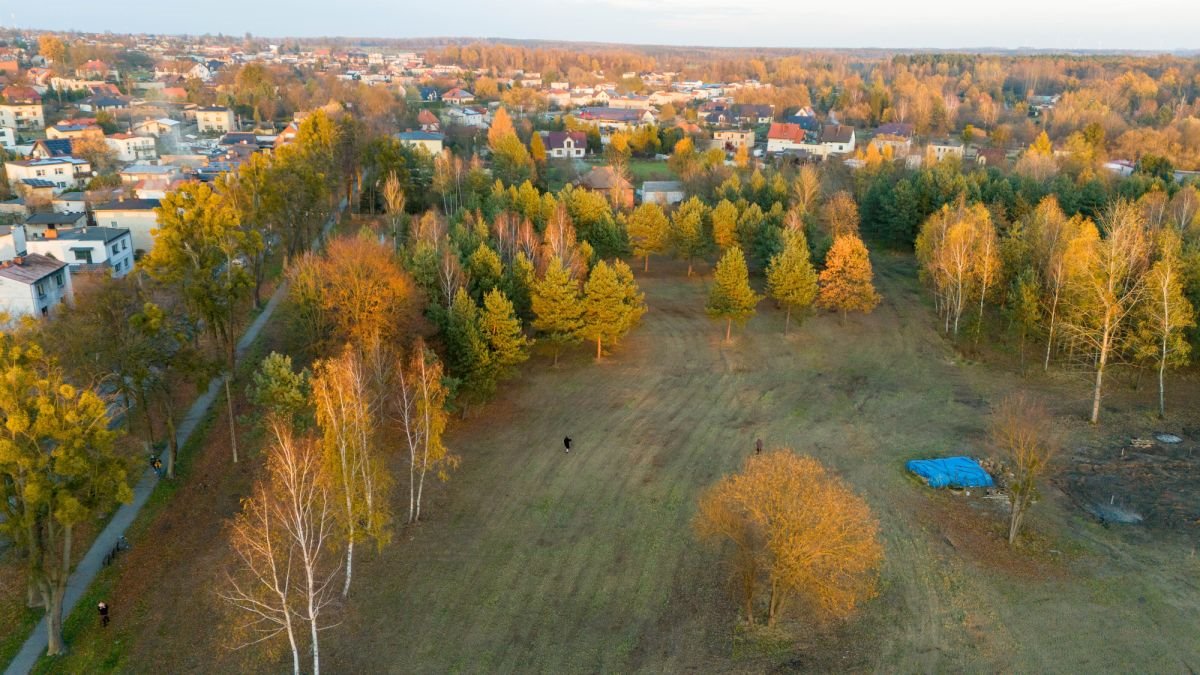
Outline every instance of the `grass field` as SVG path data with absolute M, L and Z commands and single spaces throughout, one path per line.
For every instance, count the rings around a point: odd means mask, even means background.
M 989 406 L 1020 385 L 1044 394 L 1075 445 L 1103 446 L 1158 428 L 1145 412 L 1150 394 L 1113 387 L 1104 426 L 1094 430 L 1080 421 L 1088 400 L 1087 384 L 1074 378 L 1028 380 L 959 358 L 942 338 L 916 284 L 911 257 L 880 254 L 875 259 L 884 303 L 868 317 L 817 316 L 784 338 L 781 314 L 764 303 L 758 316 L 726 346 L 721 328 L 704 317 L 705 279 L 685 279 L 681 265 L 654 260 L 649 275 L 638 274 L 650 308 L 642 324 L 612 355 L 597 365 L 581 349 L 554 370 L 539 356 L 489 404 L 453 426 L 448 442 L 465 460 L 450 482 L 434 489 L 420 526 L 399 530 L 392 545 L 357 562 L 352 598 L 321 642 L 329 672 L 761 672 L 765 670 L 921 672 L 1193 672 L 1200 668 L 1200 565 L 1185 534 L 1144 529 L 1106 529 L 1087 518 L 1053 487 L 1035 508 L 1025 549 L 1014 554 L 999 541 L 1002 515 L 992 501 L 931 493 L 903 474 L 903 460 L 933 454 L 980 453 Z M 739 466 L 757 438 L 818 457 L 864 495 L 882 521 L 886 558 L 879 595 L 848 625 L 815 630 L 796 617 L 794 638 L 770 649 L 737 639 L 727 578 L 716 552 L 695 544 L 690 524 L 698 491 Z M 222 434 L 216 433 L 171 504 L 150 523 L 112 582 L 114 624 L 105 632 L 92 624 L 69 637 L 74 653 L 46 667 L 57 672 L 234 672 L 279 667 L 257 650 L 230 651 L 214 591 L 230 558 L 220 528 L 248 487 L 249 461 L 230 472 Z M 569 456 L 561 451 L 564 434 L 576 440 Z

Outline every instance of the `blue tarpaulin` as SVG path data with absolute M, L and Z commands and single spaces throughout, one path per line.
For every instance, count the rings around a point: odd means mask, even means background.
M 976 460 L 968 457 L 952 457 L 948 458 L 921 460 L 911 460 L 906 463 L 906 468 L 915 474 L 924 478 L 929 486 L 934 488 L 949 487 L 993 487 L 994 483 L 991 477 Z

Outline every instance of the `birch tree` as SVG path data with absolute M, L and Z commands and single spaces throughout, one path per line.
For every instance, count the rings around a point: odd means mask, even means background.
M 1095 371 L 1092 407 L 1090 421 L 1094 424 L 1099 422 L 1104 377 L 1109 363 L 1127 338 L 1128 320 L 1144 293 L 1148 252 L 1147 237 L 1143 217 L 1136 205 L 1120 200 L 1107 210 L 1102 221 L 1105 236 L 1091 247 L 1078 289 L 1070 295 L 1064 328 L 1084 347 Z
M 375 447 L 376 422 L 371 413 L 371 390 L 369 378 L 362 360 L 348 345 L 339 356 L 317 363 L 312 381 L 312 395 L 318 426 L 322 434 L 323 465 L 330 483 L 332 497 L 338 501 L 338 518 L 346 545 L 344 595 L 348 595 L 352 579 L 355 543 L 372 539 L 380 548 L 390 540 L 389 526 L 391 518 L 388 495 L 391 481 L 385 466 Z
M 435 353 L 427 349 L 423 341 L 419 339 L 413 345 L 408 362 L 398 362 L 395 376 L 396 390 L 394 414 L 403 431 L 409 455 L 409 523 L 417 522 L 420 517 L 425 477 L 432 472 L 441 480 L 448 480 L 450 471 L 457 467 L 460 460 L 448 450 L 442 439 L 449 415 L 446 407 L 448 391 L 445 385 L 443 368 Z
M 1172 228 L 1165 228 L 1158 233 L 1157 258 L 1146 277 L 1145 296 L 1139 306 L 1136 330 L 1136 352 L 1138 357 L 1154 361 L 1158 378 L 1158 409 L 1160 418 L 1165 417 L 1165 374 L 1168 367 L 1186 365 L 1191 347 L 1183 331 L 1195 325 L 1194 309 L 1184 293 L 1181 240 L 1179 236 Z
M 301 633 L 307 625 L 312 673 L 320 673 L 319 631 L 328 627 L 321 618 L 325 609 L 335 598 L 335 581 L 340 568 L 332 551 L 337 524 L 318 448 L 312 440 L 294 438 L 286 423 L 273 424 L 274 438 L 268 455 L 267 474 L 244 503 L 230 530 L 231 543 L 239 559 L 239 565 L 227 578 L 226 588 L 219 595 L 247 617 L 240 628 L 248 637 L 242 648 L 286 635 L 292 654 L 294 674 L 301 673 Z

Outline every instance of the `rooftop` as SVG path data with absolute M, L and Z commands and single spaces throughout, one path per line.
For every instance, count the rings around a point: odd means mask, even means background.
M 67 263 L 56 260 L 51 257 L 36 253 L 0 263 L 0 277 L 9 279 L 27 284 L 33 284 L 66 267 Z

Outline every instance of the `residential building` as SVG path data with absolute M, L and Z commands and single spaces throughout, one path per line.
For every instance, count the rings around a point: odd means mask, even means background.
M 489 124 L 487 112 L 484 108 L 469 106 L 449 107 L 445 112 L 448 123 L 475 128 L 487 128 Z
M 755 143 L 755 134 L 753 130 L 749 129 L 745 130 L 735 129 L 725 129 L 713 131 L 714 140 L 718 142 L 726 152 L 735 152 L 741 148 L 752 149 Z
M 6 312 L 12 317 L 26 316 L 45 317 L 58 305 L 70 302 L 73 298 L 73 288 L 67 263 L 39 254 L 26 254 L 17 256 L 0 264 L 0 311 Z
M 0 127 L 6 127 L 14 129 L 18 133 L 43 129 L 45 125 L 41 95 L 30 86 L 6 86 L 0 94 Z
M 605 107 L 585 107 L 575 111 L 575 117 L 581 122 L 597 125 L 602 132 L 630 130 L 645 125 L 655 123 L 655 116 L 651 111 Z
M 776 153 L 801 151 L 815 155 L 821 155 L 821 148 L 818 132 L 807 130 L 795 123 L 785 122 L 783 123 L 773 123 L 769 129 L 767 139 L 767 153 Z
M 462 105 L 474 102 L 475 96 L 471 92 L 461 88 L 454 88 L 441 95 L 441 101 L 456 105 Z
M 55 139 L 40 139 L 35 141 L 29 153 L 28 159 L 47 159 L 59 157 L 68 157 L 73 156 L 73 139 L 67 138 L 57 138 Z
M 156 210 L 160 204 L 159 199 L 146 199 L 122 199 L 97 205 L 93 209 L 93 217 L 98 226 L 124 229 L 129 231 L 134 249 L 135 259 L 139 258 L 154 247 L 153 231 L 158 227 L 158 218 Z
M 123 185 L 135 185 L 144 181 L 164 181 L 169 182 L 178 177 L 179 169 L 173 165 L 153 164 L 133 164 L 121 170 L 119 174 Z
M 118 161 L 125 162 L 132 162 L 157 159 L 158 155 L 154 137 L 140 136 L 125 133 L 111 134 L 106 139 L 106 143 L 116 154 Z
M 28 236 L 39 236 L 48 231 L 83 227 L 88 224 L 86 212 L 81 211 L 67 212 L 52 211 L 33 213 L 24 220 L 24 229 Z
M 0 127 L 0 147 L 7 151 L 10 151 L 14 149 L 16 145 L 16 140 L 15 129 L 11 127 Z
M 962 141 L 957 139 L 944 139 L 932 141 L 928 144 L 926 151 L 927 156 L 931 156 L 934 160 L 939 162 L 948 157 L 955 157 L 961 159 L 964 154 L 964 145 Z
M 143 136 L 152 136 L 158 138 L 162 138 L 173 144 L 179 142 L 179 132 L 180 122 L 167 118 L 160 118 L 156 119 L 148 119 L 135 123 L 132 128 L 132 133 Z
M 423 148 L 431 154 L 436 155 L 441 153 L 445 136 L 441 133 L 422 131 L 407 131 L 396 134 L 396 138 L 400 141 L 402 145 L 413 148 Z
M 74 118 L 60 121 L 46 129 L 47 139 L 69 139 L 80 138 L 88 135 L 103 136 L 103 131 L 94 118 Z
M 237 130 L 235 115 L 230 108 L 218 106 L 196 108 L 196 116 L 198 131 L 203 134 L 222 134 Z
M 5 169 L 9 182 L 14 186 L 24 180 L 45 181 L 51 183 L 56 193 L 64 190 L 83 187 L 92 177 L 92 171 L 90 163 L 83 159 L 72 157 L 54 157 L 56 158 L 21 160 L 5 162 Z
M 911 146 L 914 135 L 914 128 L 912 124 L 904 123 L 887 123 L 876 128 L 874 134 L 869 143 L 870 146 L 874 146 L 879 153 L 883 155 L 886 149 L 891 148 L 892 156 L 898 158 L 907 156 L 911 150 Z
M 132 238 L 128 229 L 84 226 L 72 228 L 47 230 L 40 234 L 28 233 L 27 246 L 30 253 L 44 255 L 67 262 L 71 268 L 72 275 L 85 272 L 108 271 L 116 278 L 124 277 L 132 268 L 134 261 Z
M 822 127 L 820 139 L 824 156 L 839 154 L 849 154 L 854 152 L 856 147 L 856 137 L 854 128 L 845 125 L 835 124 L 827 124 Z
M 594 167 L 590 172 L 575 180 L 575 185 L 580 188 L 601 193 L 614 205 L 625 208 L 632 208 L 634 200 L 634 190 L 629 181 L 615 172 L 610 166 Z
M 546 152 L 548 158 L 581 158 L 585 156 L 587 148 L 587 136 L 585 132 L 579 131 L 563 132 L 551 131 L 549 132 L 540 132 Z
M 685 200 L 686 194 L 682 183 L 678 181 L 644 181 L 642 188 L 642 203 L 656 203 L 664 207 L 680 203 Z
M 430 111 L 426 109 L 421 109 L 418 114 L 417 121 L 422 131 L 431 132 L 440 132 L 440 122 L 436 116 Z

